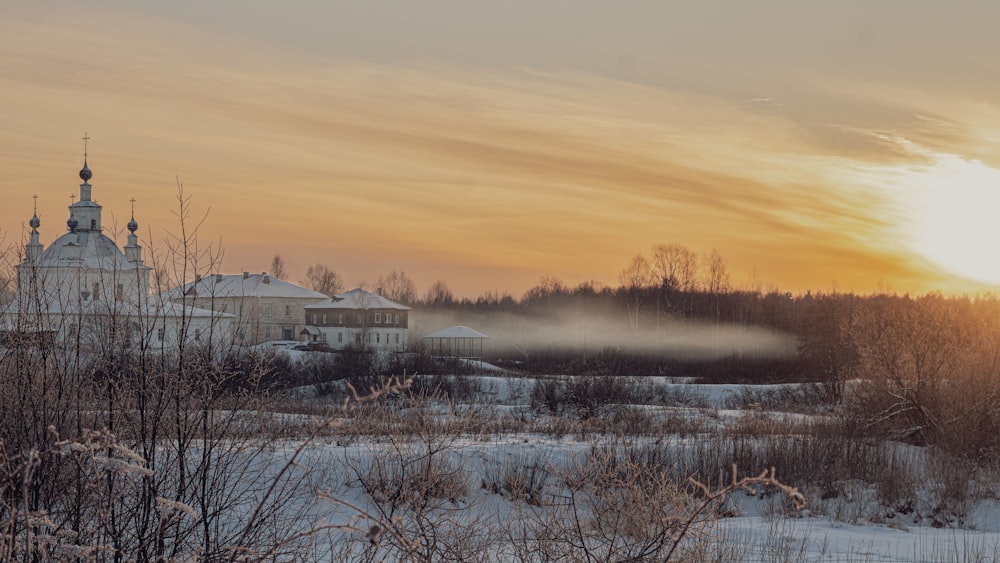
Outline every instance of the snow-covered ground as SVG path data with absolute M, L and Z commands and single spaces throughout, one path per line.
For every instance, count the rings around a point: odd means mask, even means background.
M 839 484 L 837 494 L 827 495 L 805 488 L 808 508 L 796 512 L 780 494 L 764 498 L 737 491 L 729 496 L 727 514 L 713 523 L 711 535 L 716 545 L 727 546 L 729 555 L 717 560 L 768 561 L 859 561 L 876 562 L 929 561 L 1000 561 L 1000 504 L 994 493 L 981 494 L 968 503 L 961 518 L 930 517 L 941 509 L 931 504 L 898 510 L 879 505 L 874 484 L 854 481 Z M 437 444 L 448 452 L 451 465 L 464 479 L 463 497 L 447 499 L 454 509 L 477 522 L 511 522 L 525 503 L 490 486 L 505 465 L 534 463 L 547 468 L 571 468 L 576 459 L 599 446 L 623 441 L 624 437 L 567 434 L 559 437 L 536 432 L 486 433 L 469 429 Z M 377 504 L 360 484 L 357 467 L 370 472 L 374 460 L 385 459 L 407 440 L 358 435 L 346 440 L 311 443 L 307 457 L 325 468 L 312 482 L 318 489 L 329 490 L 331 511 L 327 518 L 332 523 L 358 523 L 356 509 L 376 512 Z M 728 422 L 747 416 L 795 417 L 824 416 L 734 408 L 747 393 L 743 385 L 701 385 L 663 378 L 643 378 L 642 384 L 658 389 L 660 397 L 676 397 L 680 404 L 650 406 L 651 412 L 684 412 L 685 416 L 708 419 L 704 426 L 720 432 Z M 460 376 L 474 379 L 478 396 L 476 411 L 480 416 L 538 417 L 529 408 L 533 379 L 492 376 Z M 681 455 L 684 448 L 709 437 L 671 435 L 640 438 Z M 438 420 L 470 417 L 468 408 L 452 407 L 435 410 Z M 482 560 L 514 560 L 513 555 L 494 545 L 494 552 L 484 553 Z M 788 385 L 753 386 L 757 395 L 790 389 Z M 898 445 L 910 455 L 922 458 L 920 448 Z M 557 478 L 548 484 L 551 494 L 561 494 Z M 328 538 L 335 543 L 345 540 L 340 530 Z M 766 468 L 742 468 L 753 474 Z M 994 485 L 978 483 L 979 491 Z M 427 447 L 417 435 L 417 447 Z
M 903 562 L 1000 561 L 1000 506 L 995 502 L 985 502 L 978 506 L 969 529 L 938 528 L 901 521 L 864 522 L 848 523 L 829 513 L 816 514 L 810 508 L 800 513 L 790 509 L 786 500 L 776 496 L 764 499 L 737 492 L 728 501 L 737 510 L 734 516 L 719 519 L 712 526 L 713 545 L 728 545 L 730 561 Z M 586 440 L 561 441 L 531 436 L 518 436 L 489 442 L 462 440 L 453 444 L 456 463 L 470 475 L 466 497 L 448 500 L 450 510 L 474 511 L 479 514 L 466 516 L 480 525 L 502 525 L 517 515 L 514 504 L 521 502 L 479 486 L 491 468 L 506 458 L 522 461 L 542 460 L 554 466 L 591 447 Z M 361 441 L 347 445 L 315 444 L 302 461 L 303 468 L 323 468 L 308 480 L 316 490 L 328 491 L 330 501 L 320 502 L 317 509 L 309 511 L 313 521 L 298 522 L 303 530 L 312 525 L 357 523 L 362 529 L 368 529 L 370 520 L 356 520 L 361 510 L 376 514 L 375 504 L 347 467 L 365 467 L 386 445 Z M 326 538 L 332 545 L 318 545 L 317 554 L 342 553 L 336 544 L 344 543 L 345 535 L 364 538 L 363 533 L 337 532 Z M 503 545 L 494 545 L 495 552 L 483 554 L 482 561 L 515 560 L 512 555 L 502 555 Z M 289 448 L 276 453 L 279 460 L 288 455 Z

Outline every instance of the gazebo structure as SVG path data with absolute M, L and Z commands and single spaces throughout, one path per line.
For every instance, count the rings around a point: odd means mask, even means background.
M 456 359 L 478 360 L 482 365 L 483 355 L 483 341 L 490 337 L 467 326 L 459 325 L 439 331 L 424 337 L 424 339 L 428 344 L 428 354 Z

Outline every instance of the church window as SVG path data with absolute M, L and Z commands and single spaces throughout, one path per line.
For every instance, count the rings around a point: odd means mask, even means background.
M 123 284 L 117 284 L 116 287 L 116 301 L 120 302 L 123 301 L 123 297 L 124 291 Z
M 327 314 L 323 314 L 322 317 L 322 324 L 325 326 L 327 323 Z
M 164 340 L 164 336 L 165 330 L 164 328 L 158 328 L 157 331 L 157 339 L 158 341 L 162 341 Z
M 343 334 L 342 332 L 338 332 L 338 343 L 342 343 L 343 341 Z
M 92 298 L 94 300 L 99 300 L 100 284 L 99 282 L 95 282 L 92 287 L 93 291 Z
M 194 337 L 195 341 L 200 341 L 201 339 L 201 329 L 197 328 L 195 330 L 195 335 Z
M 312 315 L 312 323 L 313 325 L 317 324 L 317 315 L 318 314 L 314 313 Z
M 272 316 L 272 304 L 268 303 L 264 304 L 263 311 L 263 317 L 266 318 L 271 318 Z
M 92 230 L 96 230 L 96 221 L 95 219 L 91 219 L 90 224 L 90 229 Z
M 338 325 L 343 325 L 344 323 L 344 317 L 343 313 L 340 313 L 338 316 Z
M 400 343 L 400 336 L 397 332 L 395 335 L 395 343 L 398 344 Z
M 271 337 L 271 327 L 269 326 L 267 327 L 265 327 L 265 339 L 268 339 L 268 341 Z
M 376 333 L 376 341 L 377 343 L 381 343 L 380 336 L 380 334 L 378 333 Z
M 375 324 L 377 324 L 381 323 L 381 314 L 379 313 L 375 313 Z
M 292 315 L 291 310 L 291 306 L 289 305 L 285 305 L 285 317 L 291 317 Z
M 395 315 L 394 324 L 398 325 L 399 323 L 399 315 L 397 314 Z

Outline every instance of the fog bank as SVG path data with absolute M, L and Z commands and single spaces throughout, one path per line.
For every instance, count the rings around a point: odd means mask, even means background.
M 678 319 L 664 315 L 657 319 L 645 319 L 638 329 L 634 328 L 625 316 L 607 315 L 585 312 L 574 308 L 541 315 L 530 315 L 500 311 L 495 312 L 416 310 L 410 316 L 411 342 L 416 342 L 439 330 L 457 325 L 466 325 L 489 336 L 484 343 L 484 352 L 486 356 L 504 351 L 575 350 L 583 353 L 598 352 L 610 347 L 645 353 L 653 353 L 681 359 L 713 359 L 730 356 L 781 357 L 795 355 L 798 341 L 792 334 L 749 325 L 720 324 Z

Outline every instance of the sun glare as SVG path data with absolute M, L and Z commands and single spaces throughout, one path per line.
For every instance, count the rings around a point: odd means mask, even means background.
M 905 243 L 910 250 L 925 258 L 951 274 L 975 281 L 1000 285 L 1000 260 L 996 254 L 996 246 L 1000 238 L 1000 171 L 977 161 L 950 154 L 931 153 L 927 163 L 906 168 L 896 179 L 905 215 L 901 224 Z

